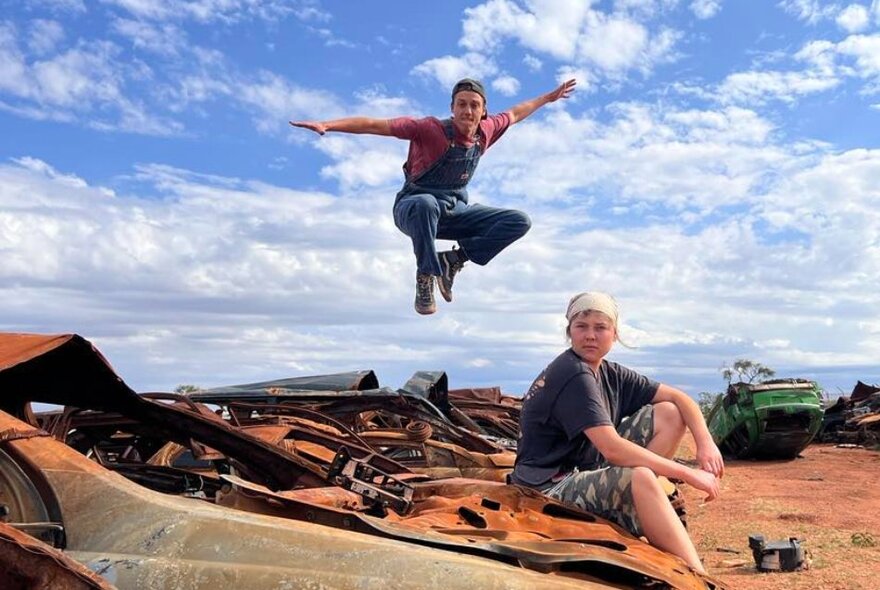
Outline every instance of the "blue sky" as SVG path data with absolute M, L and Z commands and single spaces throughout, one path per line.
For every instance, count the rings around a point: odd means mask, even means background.
M 138 390 L 167 390 L 182 382 L 209 386 L 373 367 L 384 384 L 397 388 L 416 370 L 444 369 L 453 387 L 496 385 L 518 394 L 565 345 L 563 311 L 569 296 L 583 290 L 605 290 L 621 301 L 623 338 L 635 348 L 615 348 L 611 357 L 692 394 L 722 389 L 720 367 L 739 358 L 756 359 L 784 376 L 817 378 L 831 393 L 848 392 L 857 379 L 878 383 L 880 276 L 880 1 L 708 0 L 361 2 L 258 0 L 0 0 L 0 329 L 11 331 L 81 334 L 98 345 L 125 380 Z M 485 80 L 493 113 L 547 91 L 569 76 L 579 80 L 576 94 L 515 125 L 485 157 L 472 185 L 471 200 L 527 211 L 533 230 L 484 269 L 468 265 L 456 283 L 456 302 L 425 318 L 412 311 L 414 264 L 408 240 L 394 228 L 390 213 L 407 144 L 391 138 L 315 134 L 288 127 L 287 120 L 351 116 L 447 115 L 451 84 L 464 75 Z

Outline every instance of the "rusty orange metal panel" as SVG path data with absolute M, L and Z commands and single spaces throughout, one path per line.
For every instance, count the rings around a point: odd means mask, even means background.
M 0 522 L 0 587 L 10 590 L 17 588 L 50 588 L 54 590 L 114 590 L 114 586 L 78 562 L 66 556 L 63 552 L 43 543 L 5 523 Z
M 14 333 L 4 334 L 0 342 L 0 370 L 4 370 L 36 357 L 40 356 L 62 345 L 74 337 L 70 334 L 56 335 L 45 335 Z

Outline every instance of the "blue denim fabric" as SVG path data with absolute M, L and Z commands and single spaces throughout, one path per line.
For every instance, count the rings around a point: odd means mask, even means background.
M 435 245 L 435 239 L 456 240 L 468 259 L 479 265 L 485 265 L 506 247 L 524 235 L 530 229 L 531 221 L 524 212 L 456 201 L 453 206 L 431 194 L 413 194 L 399 199 L 394 208 L 394 221 L 398 228 L 412 239 L 414 253 L 416 257 L 418 272 L 423 274 L 440 275 L 441 269 Z
M 523 212 L 468 203 L 466 187 L 476 169 L 483 152 L 482 136 L 469 148 L 454 145 L 454 130 L 450 119 L 442 122 L 450 146 L 441 158 L 420 174 L 408 179 L 396 197 L 393 213 L 396 226 L 411 239 L 419 273 L 439 276 L 441 269 L 435 245 L 435 239 L 456 240 L 468 259 L 479 265 L 485 265 L 503 249 L 524 235 L 530 229 L 531 221 Z

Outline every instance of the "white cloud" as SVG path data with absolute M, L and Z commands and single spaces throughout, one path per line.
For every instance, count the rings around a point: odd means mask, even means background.
M 178 20 L 191 19 L 201 22 L 210 22 L 214 21 L 233 22 L 248 18 L 258 18 L 272 21 L 279 20 L 291 15 L 305 21 L 329 21 L 330 15 L 321 9 L 316 2 L 308 0 L 295 1 L 275 0 L 101 0 L 102 3 L 115 6 L 141 19 L 164 20 Z
M 412 72 L 420 76 L 435 79 L 445 89 L 450 90 L 457 80 L 465 77 L 484 78 L 494 75 L 497 71 L 497 67 L 491 59 L 476 53 L 467 53 L 461 57 L 451 56 L 430 59 L 414 67 Z
M 44 7 L 55 13 L 83 13 L 87 12 L 84 0 L 25 0 L 25 4 L 29 7 L 33 8 Z
M 795 72 L 754 71 L 729 74 L 719 88 L 719 94 L 722 101 L 727 102 L 755 104 L 762 104 L 768 100 L 773 99 L 790 103 L 805 95 L 825 91 L 838 85 L 841 81 L 835 77 L 829 77 L 810 72 Z
M 24 94 L 28 93 L 26 78 L 27 66 L 23 55 L 17 44 L 15 28 L 10 24 L 0 23 L 0 90 L 17 94 Z
M 648 48 L 649 39 L 647 30 L 640 24 L 630 20 L 621 18 L 606 18 L 596 14 L 590 21 L 588 28 L 579 44 L 578 51 L 578 56 L 582 61 L 593 64 L 606 71 L 619 71 L 627 69 L 634 64 L 637 60 Z
M 806 69 L 790 71 L 756 70 L 734 73 L 727 76 L 718 89 L 718 96 L 721 101 L 759 105 L 771 100 L 777 100 L 792 103 L 803 96 L 825 91 L 837 87 L 842 83 L 845 72 L 841 72 L 837 65 L 837 52 L 834 44 L 828 41 L 810 41 L 793 55 L 794 59 L 807 65 Z
M 111 21 L 111 29 L 117 34 L 129 39 L 135 49 L 141 49 L 164 56 L 175 56 L 187 45 L 186 35 L 184 31 L 172 24 L 159 24 L 155 25 L 144 21 L 138 20 L 116 18 Z
M 714 17 L 721 9 L 721 0 L 693 0 L 690 5 L 690 8 L 699 19 L 708 19 Z
M 57 21 L 41 19 L 36 19 L 30 23 L 30 33 L 28 41 L 28 47 L 35 54 L 42 55 L 53 52 L 58 44 L 63 40 L 65 35 L 63 27 Z
M 782 0 L 778 4 L 787 12 L 793 14 L 798 18 L 805 21 L 809 24 L 815 24 L 824 19 L 831 18 L 838 12 L 839 8 L 836 4 L 827 4 L 823 6 L 821 0 Z
M 287 118 L 294 120 L 307 119 L 332 119 L 342 115 L 344 111 L 342 106 L 336 98 L 329 93 L 299 86 L 274 73 L 260 72 L 255 81 L 237 80 L 227 86 L 224 91 L 234 92 L 234 98 L 252 110 L 256 127 L 263 133 L 287 131 Z
M 648 18 L 661 9 L 672 6 L 674 2 L 627 1 L 615 3 L 616 12 L 608 14 L 591 8 L 593 2 L 536 0 L 527 3 L 527 9 L 510 0 L 490 0 L 476 7 L 466 9 L 461 43 L 469 52 L 494 55 L 507 39 L 512 39 L 529 52 L 546 55 L 556 60 L 572 62 L 573 67 L 596 68 L 613 78 L 620 79 L 632 68 L 647 74 L 657 64 L 676 59 L 674 48 L 682 34 L 676 31 L 662 28 L 654 33 L 637 19 Z
M 173 0 L 170 2 L 162 0 L 100 0 L 105 4 L 114 5 L 123 9 L 138 17 L 143 18 L 164 19 L 176 13 L 176 4 Z
M 514 96 L 519 92 L 520 86 L 520 81 L 510 75 L 505 75 L 494 79 L 491 84 L 492 88 L 505 96 Z
M 561 1 L 552 2 L 545 0 L 528 3 L 531 11 L 524 10 L 511 0 L 491 0 L 474 8 L 466 8 L 461 44 L 470 51 L 481 52 L 493 52 L 508 38 L 515 38 L 526 47 L 537 52 L 547 53 L 558 59 L 568 59 L 574 55 L 583 24 L 588 13 L 591 2 Z
M 541 60 L 531 55 L 527 55 L 523 57 L 523 62 L 530 71 L 535 72 L 540 71 L 543 64 Z
M 660 13 L 675 8 L 680 0 L 613 0 L 614 11 L 620 13 L 628 13 L 646 18 L 651 18 L 656 16 Z
M 110 42 L 82 42 L 64 52 L 29 62 L 19 48 L 15 30 L 8 26 L 0 26 L 0 90 L 11 97 L 0 103 L 0 108 L 24 117 L 70 122 L 85 116 L 84 124 L 100 130 L 122 130 L 145 134 L 164 135 L 179 133 L 181 129 L 180 123 L 149 114 L 140 102 L 127 97 L 124 86 L 128 69 L 118 60 L 119 48 Z
M 836 46 L 837 51 L 841 54 L 855 59 L 855 66 L 857 69 L 857 75 L 864 77 L 880 76 L 880 34 L 872 35 L 856 35 L 850 36 Z
M 839 12 L 836 18 L 837 24 L 843 29 L 850 33 L 863 31 L 868 25 L 870 20 L 870 16 L 866 7 L 859 4 L 851 4 Z

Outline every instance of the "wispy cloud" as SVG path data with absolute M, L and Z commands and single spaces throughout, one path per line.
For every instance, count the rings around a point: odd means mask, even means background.
M 690 8 L 699 19 L 708 19 L 714 17 L 721 9 L 721 0 L 693 0 L 690 5 Z
M 824 19 L 831 18 L 839 12 L 839 5 L 835 4 L 823 4 L 822 0 L 782 0 L 778 3 L 785 11 L 808 23 L 813 25 Z
M 189 19 L 204 23 L 213 21 L 234 22 L 249 18 L 257 18 L 269 20 L 279 20 L 291 15 L 302 20 L 313 21 L 328 21 L 331 15 L 322 9 L 317 1 L 303 0 L 286 1 L 282 0 L 100 0 L 102 4 L 116 7 L 138 18 L 160 21 L 173 20 L 177 21 Z

